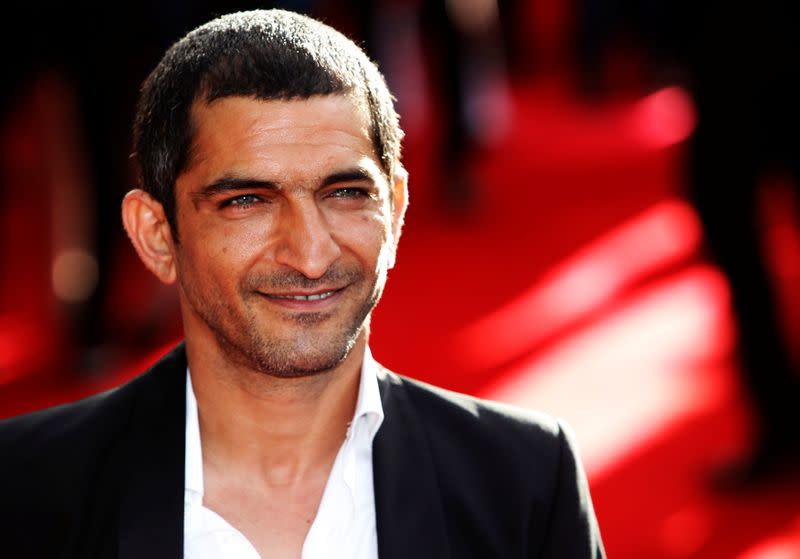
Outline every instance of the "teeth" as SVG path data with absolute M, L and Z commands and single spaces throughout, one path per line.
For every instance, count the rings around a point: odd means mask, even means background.
M 335 293 L 335 291 L 331 291 L 323 293 L 310 295 L 271 295 L 270 297 L 278 299 L 285 299 L 301 301 L 313 301 L 325 299 L 329 297 Z

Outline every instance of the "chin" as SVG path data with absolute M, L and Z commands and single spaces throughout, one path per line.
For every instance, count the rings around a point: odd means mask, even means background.
M 306 340 L 300 340 L 296 339 L 289 343 L 271 342 L 257 345 L 257 349 L 251 346 L 251 351 L 244 351 L 245 359 L 249 361 L 250 367 L 264 374 L 279 378 L 295 378 L 313 376 L 323 374 L 336 368 L 347 358 L 355 344 L 362 329 L 345 339 L 329 340 L 320 344 L 320 336 L 313 336 Z
M 262 359 L 258 364 L 258 369 L 261 373 L 280 378 L 297 378 L 321 375 L 331 371 L 341 364 L 347 356 L 348 352 L 346 351 L 339 355 L 333 355 L 315 356 L 307 358 L 296 359 L 289 361 L 276 362 L 273 355 L 266 359 Z

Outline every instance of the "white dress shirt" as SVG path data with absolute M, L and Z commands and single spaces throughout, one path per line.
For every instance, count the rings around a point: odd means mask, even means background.
M 378 559 L 372 464 L 372 441 L 384 418 L 377 380 L 375 363 L 367 348 L 362 367 L 357 402 L 353 418 L 344 441 L 338 452 L 328 479 L 314 520 L 303 544 L 301 559 L 317 559 L 333 557 L 345 557 L 355 559 Z M 187 369 L 186 417 L 184 539 L 184 557 L 188 559 L 261 559 L 255 547 L 220 515 L 203 506 L 204 487 L 202 453 L 197 404 L 191 381 L 191 374 Z

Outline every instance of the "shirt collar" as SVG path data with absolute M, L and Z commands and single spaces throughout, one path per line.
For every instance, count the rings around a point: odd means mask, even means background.
M 347 436 L 351 439 L 361 425 L 366 425 L 367 437 L 360 440 L 371 446 L 373 440 L 384 419 L 384 415 L 377 378 L 377 364 L 373 358 L 368 346 L 365 351 L 360 374 L 359 391 L 354 413 Z M 196 499 L 202 500 L 204 489 L 202 454 L 197 403 L 192 384 L 190 371 L 187 366 L 186 385 L 186 432 L 185 455 L 185 480 L 186 502 Z
M 370 350 L 367 346 L 362 364 L 358 396 L 351 427 L 361 422 L 366 422 L 368 435 L 367 442 L 371 444 L 384 419 L 384 415 L 377 378 L 377 364 L 373 358 Z
M 186 431 L 185 454 L 185 488 L 187 505 L 190 499 L 202 499 L 204 492 L 204 486 L 202 460 L 202 454 L 197 403 L 192 384 L 190 371 L 187 366 L 186 385 Z

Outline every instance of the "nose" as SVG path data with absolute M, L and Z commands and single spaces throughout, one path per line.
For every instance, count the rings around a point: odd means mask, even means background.
M 279 230 L 279 238 L 275 255 L 277 263 L 290 267 L 300 272 L 309 279 L 316 279 L 322 276 L 341 254 L 341 248 L 332 236 L 331 228 L 322 212 L 312 201 L 305 203 L 288 204 L 281 216 Z

